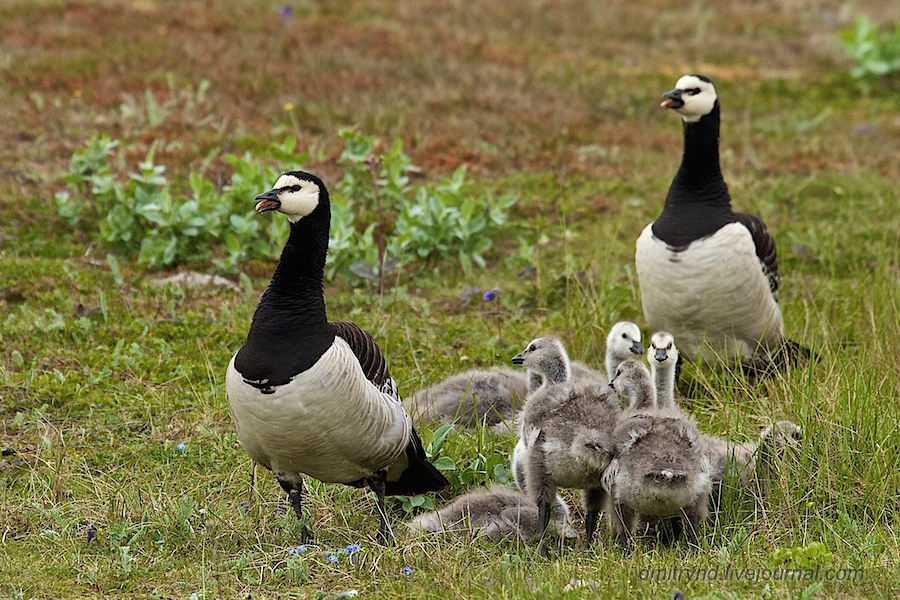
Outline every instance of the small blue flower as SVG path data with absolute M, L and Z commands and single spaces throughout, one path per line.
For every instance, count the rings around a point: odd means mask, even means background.
M 350 544 L 345 548 L 345 552 L 348 554 L 353 554 L 360 551 L 361 548 L 359 544 Z
M 176 449 L 180 452 L 184 452 L 186 451 L 186 447 L 184 443 L 179 443 L 176 447 Z
M 401 569 L 402 574 L 406 575 L 404 576 L 409 576 L 413 573 L 413 569 L 410 566 L 406 566 Z
M 297 546 L 294 550 L 298 555 L 301 554 L 305 553 L 308 549 L 305 545 L 299 545 L 301 546 Z
M 485 292 L 483 296 L 483 301 L 491 302 L 495 300 L 499 294 L 499 290 L 493 289 Z
M 293 13 L 293 8 L 289 5 L 283 5 L 278 9 L 278 13 L 281 17 L 286 19 L 291 17 Z
M 339 561 L 338 557 L 334 554 L 330 553 L 326 555 L 326 559 L 330 562 L 332 563 L 336 563 Z
M 351 564 L 357 564 L 357 563 L 359 559 L 359 555 L 356 553 L 354 553 L 350 555 L 350 560 Z
M 290 548 L 288 551 L 288 555 L 291 556 L 295 554 L 296 552 L 294 548 Z

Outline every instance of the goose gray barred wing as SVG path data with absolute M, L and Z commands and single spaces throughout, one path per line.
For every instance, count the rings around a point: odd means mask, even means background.
M 778 267 L 775 241 L 760 218 L 755 215 L 747 213 L 735 213 L 736 221 L 744 225 L 750 232 L 756 249 L 756 254 L 762 265 L 764 273 L 768 280 L 773 297 L 777 302 L 777 294 L 779 283 Z
M 401 398 L 395 382 L 390 375 L 384 356 L 377 344 L 370 334 L 354 323 L 348 322 L 333 322 L 332 326 L 336 335 L 346 341 L 357 358 L 366 377 L 376 388 L 400 402 Z

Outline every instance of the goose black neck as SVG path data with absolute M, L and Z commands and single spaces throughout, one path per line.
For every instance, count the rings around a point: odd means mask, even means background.
M 290 233 L 268 287 L 263 295 L 258 309 L 269 308 L 277 312 L 287 312 L 292 316 L 311 323 L 327 321 L 323 292 L 323 282 L 329 232 L 329 216 L 326 211 L 325 220 L 319 215 L 304 218 L 290 225 Z
M 718 100 L 713 110 L 696 122 L 683 122 L 684 145 L 681 164 L 670 186 L 665 202 L 664 210 L 653 226 L 653 234 L 673 247 L 685 246 L 693 241 L 711 234 L 726 224 L 734 221 L 729 192 L 721 171 L 719 151 L 720 111 Z
M 284 383 L 293 376 L 311 367 L 333 343 L 334 333 L 327 319 L 323 290 L 323 280 L 329 233 L 330 213 L 327 202 L 323 202 L 311 215 L 291 224 L 290 233 L 273 276 L 256 309 L 246 342 L 236 357 L 235 366 L 247 380 L 266 380 L 275 386 Z

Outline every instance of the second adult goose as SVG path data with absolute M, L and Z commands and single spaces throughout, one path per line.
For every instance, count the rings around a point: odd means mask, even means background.
M 384 511 L 384 494 L 414 495 L 439 490 L 449 483 L 427 460 L 421 441 L 403 407 L 395 382 L 390 376 L 385 359 L 371 335 L 351 322 L 328 322 L 323 292 L 323 276 L 329 237 L 330 205 L 327 189 L 319 178 L 299 170 L 281 175 L 273 189 L 257 196 L 256 212 L 279 211 L 290 220 L 290 234 L 269 285 L 255 311 L 245 343 L 228 364 L 225 390 L 240 442 L 253 460 L 271 470 L 288 495 L 298 520 L 302 518 L 301 501 L 303 474 L 327 483 L 341 483 L 356 487 L 369 486 L 376 494 L 380 516 L 379 538 L 386 542 L 389 530 Z
M 661 105 L 682 115 L 684 144 L 681 164 L 670 186 L 662 212 L 656 220 L 645 228 L 637 241 L 635 260 L 644 315 L 652 329 L 670 331 L 679 341 L 682 351 L 689 359 L 732 364 L 739 360 L 748 365 L 765 366 L 784 345 L 784 326 L 777 298 L 779 280 L 775 241 L 759 216 L 732 211 L 730 196 L 720 168 L 719 153 L 720 107 L 713 82 L 701 75 L 684 75 L 665 96 Z M 790 348 L 800 352 L 802 348 L 791 343 Z

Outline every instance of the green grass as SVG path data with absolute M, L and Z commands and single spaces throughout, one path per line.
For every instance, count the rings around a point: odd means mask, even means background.
M 882 88 L 860 97 L 826 20 L 792 2 L 767 11 L 753 3 L 701 2 L 682 10 L 669 3 L 483 3 L 303 2 L 286 23 L 275 14 L 278 4 L 231 1 L 203 9 L 185 3 L 90 1 L 7 2 L 0 10 L 0 410 L 0 445 L 18 452 L 0 467 L 0 597 L 326 597 L 355 588 L 362 597 L 668 597 L 679 588 L 690 598 L 894 597 L 900 585 L 900 541 L 895 534 L 900 485 L 900 372 L 895 364 L 900 327 L 900 208 L 896 94 Z M 224 368 L 242 341 L 273 264 L 253 263 L 245 268 L 255 291 L 157 288 L 130 256 L 118 256 L 120 272 L 112 272 L 105 248 L 56 217 L 53 203 L 72 152 L 97 131 L 123 140 L 123 159 L 133 165 L 160 139 L 156 157 L 176 183 L 196 168 L 224 183 L 231 171 L 220 155 L 267 146 L 299 131 L 301 150 L 310 149 L 310 169 L 338 181 L 336 130 L 349 124 L 387 140 L 399 137 L 429 180 L 437 181 L 465 162 L 478 191 L 516 194 L 516 235 L 495 245 L 487 267 L 468 277 L 449 261 L 394 273 L 385 295 L 338 280 L 326 290 L 330 317 L 355 320 L 375 335 L 405 396 L 466 367 L 504 364 L 538 333 L 561 335 L 574 358 L 601 365 L 605 332 L 619 318 L 641 318 L 632 251 L 639 231 L 657 214 L 681 152 L 678 120 L 655 107 L 680 74 L 696 70 L 714 78 L 723 104 L 722 161 L 736 207 L 761 214 L 778 241 L 783 311 L 789 336 L 814 348 L 823 358 L 813 369 L 796 369 L 752 387 L 732 374 L 685 369 L 695 386 L 687 405 L 707 433 L 751 440 L 769 419 L 792 419 L 806 434 L 763 503 L 733 501 L 703 532 L 701 551 L 643 548 L 626 556 L 604 534 L 594 551 L 570 541 L 548 562 L 532 546 L 437 538 L 377 546 L 375 500 L 362 491 L 310 481 L 308 508 L 317 543 L 299 557 L 287 552 L 299 542 L 299 528 L 271 475 L 260 468 L 251 494 L 249 460 L 237 441 L 224 396 Z M 456 462 L 452 489 L 434 500 L 439 504 L 494 475 L 478 470 L 507 457 L 514 440 L 480 431 L 451 433 L 442 452 Z M 736 569 L 772 569 L 776 552 L 805 547 L 815 567 L 865 570 L 864 581 L 759 581 L 734 576 Z M 124 92 L 141 101 L 148 88 L 170 112 L 157 126 L 121 114 Z M 471 286 L 500 289 L 500 338 L 494 304 L 458 298 Z M 211 83 L 206 99 L 189 109 L 174 91 L 196 89 L 203 79 Z M 691 581 L 690 570 L 729 567 L 733 576 L 721 581 Z M 685 568 L 676 581 L 647 578 L 648 570 Z M 352 542 L 363 547 L 354 565 L 342 550 Z M 397 524 L 408 516 L 394 500 L 389 515 Z M 512 259 L 523 244 L 535 247 L 529 259 Z M 876 1 L 866 7 L 876 16 L 891 3 Z M 76 304 L 101 310 L 76 319 Z M 289 101 L 297 105 L 294 121 L 282 109 Z M 534 275 L 517 278 L 522 264 L 534 267 Z M 421 424 L 426 445 L 435 426 Z M 836 15 L 841 2 L 825 2 Z

